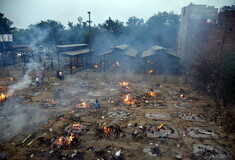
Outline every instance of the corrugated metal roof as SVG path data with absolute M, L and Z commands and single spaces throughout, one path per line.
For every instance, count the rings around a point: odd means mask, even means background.
M 166 48 L 159 46 L 155 45 L 157 46 L 152 46 L 152 48 L 151 46 L 152 50 L 156 51 L 157 50 L 164 50 L 162 49 L 167 50 Z
M 164 52 L 170 55 L 175 57 L 180 58 L 180 57 L 169 51 Z
M 71 56 L 74 56 L 82 54 L 88 53 L 91 51 L 88 49 L 83 49 L 79 50 L 75 50 L 66 52 L 61 52 L 59 53 L 63 54 Z M 92 52 L 95 50 L 91 50 Z
M 162 50 L 164 51 L 162 52 L 155 51 L 151 49 L 144 51 L 142 54 L 141 58 L 150 57 L 148 56 L 156 55 L 162 53 L 167 54 L 171 56 L 173 56 L 177 58 L 181 58 L 177 56 L 170 52 L 166 50 Z
M 16 49 L 19 48 L 36 48 L 30 45 L 12 45 L 12 47 Z
M 31 52 L 38 51 L 38 48 L 34 46 L 28 45 L 12 45 L 13 48 L 18 51 L 23 52 Z
M 123 45 L 121 45 L 113 47 L 114 48 L 124 50 L 128 48 L 130 46 L 125 44 Z
M 68 45 L 56 45 L 56 47 L 60 48 L 73 47 L 86 46 L 89 44 L 70 44 Z
M 138 51 L 133 49 L 127 49 L 127 50 L 122 53 L 124 54 L 132 57 L 136 57 L 138 53 Z
M 151 49 L 144 51 L 141 56 L 141 58 L 143 58 L 157 54 L 158 53 Z
M 116 50 L 112 50 L 105 52 L 98 55 L 99 56 L 105 55 L 111 53 L 115 51 Z

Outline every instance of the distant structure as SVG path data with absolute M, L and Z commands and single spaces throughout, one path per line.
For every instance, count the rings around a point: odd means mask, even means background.
M 187 6 L 182 8 L 181 13 L 181 18 L 179 34 L 178 47 L 178 56 L 180 56 L 183 64 L 190 68 L 193 62 L 195 55 L 200 51 L 204 49 L 208 42 L 208 40 L 209 36 L 214 29 L 215 29 L 218 18 L 218 9 L 213 7 L 211 7 L 204 5 L 196 5 L 191 3 Z
M 213 28 L 213 30 L 208 39 L 207 49 L 214 49 L 218 50 L 222 52 L 226 52 L 235 53 L 235 7 L 234 7 L 224 11 L 220 12 L 218 16 L 218 22 L 216 26 L 216 27 Z

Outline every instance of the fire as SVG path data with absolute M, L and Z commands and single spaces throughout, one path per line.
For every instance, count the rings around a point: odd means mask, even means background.
M 85 101 L 80 104 L 78 104 L 77 103 L 76 108 L 87 108 L 88 106 L 86 102 Z
M 55 142 L 55 144 L 59 145 L 60 146 L 64 145 L 63 144 L 63 141 L 64 137 L 62 136 L 58 138 Z
M 72 70 L 75 70 L 76 68 L 76 66 L 72 66 Z
M 12 81 L 15 79 L 11 77 L 8 79 Z
M 75 129 L 79 130 L 83 129 L 83 126 L 79 123 L 72 125 L 72 129 Z
M 98 69 L 100 67 L 98 65 L 94 65 L 93 68 Z
M 71 134 L 67 140 L 66 143 L 68 146 L 70 145 L 75 137 L 72 132 Z
M 133 99 L 131 99 L 129 94 L 127 94 L 124 99 L 124 101 L 123 99 L 124 104 L 129 105 L 134 105 L 135 103 Z
M 155 129 L 158 131 L 165 125 L 161 123 L 160 126 L 159 126 Z
M 70 136 L 63 137 L 63 136 L 60 137 L 53 142 L 52 146 L 55 145 L 59 148 L 63 147 L 64 146 L 70 146 L 74 141 L 75 136 L 73 135 L 75 134 L 71 133 Z
M 4 101 L 6 99 L 6 95 L 2 93 L 1 93 L 0 97 L 0 101 Z
M 156 94 L 152 91 L 151 91 L 147 93 L 149 94 L 147 95 L 154 97 L 156 97 Z
M 153 73 L 153 70 L 149 70 L 148 72 L 149 74 Z
M 107 134 L 109 133 L 111 129 L 109 128 L 111 127 L 108 127 L 104 126 L 103 128 L 103 132 Z
M 181 93 L 180 98 L 184 99 L 188 99 L 187 98 L 183 93 L 182 95 Z
M 125 87 L 126 89 L 130 89 L 129 84 L 128 82 L 120 82 L 119 85 Z
M 120 65 L 120 64 L 117 60 L 116 62 L 116 66 L 119 67 Z

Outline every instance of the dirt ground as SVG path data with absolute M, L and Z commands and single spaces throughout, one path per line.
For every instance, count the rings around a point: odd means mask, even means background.
M 41 122 L 36 124 L 26 121 L 30 124 L 25 126 L 18 133 L 0 144 L 0 159 L 18 160 L 19 159 L 33 159 L 37 160 L 52 159 L 82 159 L 87 160 L 100 159 L 133 159 L 137 160 L 158 159 L 166 160 L 171 159 L 213 159 L 213 151 L 208 151 L 199 155 L 194 154 L 194 147 L 197 145 L 206 145 L 214 147 L 219 147 L 226 151 L 226 156 L 219 156 L 215 159 L 233 159 L 233 152 L 235 149 L 235 135 L 226 133 L 222 126 L 218 126 L 211 118 L 212 108 L 209 104 L 210 100 L 206 97 L 198 94 L 192 90 L 190 84 L 172 84 L 168 83 L 160 84 L 145 81 L 138 83 L 129 81 L 129 85 L 130 89 L 120 86 L 117 82 L 109 82 L 97 80 L 90 80 L 80 79 L 76 73 L 71 76 L 66 74 L 64 80 L 56 79 L 54 71 L 46 71 L 45 78 L 43 84 L 39 87 L 32 85 L 23 89 L 14 92 L 14 97 L 20 97 L 25 99 L 17 103 L 26 108 L 36 107 L 41 111 L 45 112 L 46 118 Z M 76 144 L 69 146 L 54 146 L 52 145 L 56 138 L 66 135 L 65 128 L 70 125 L 79 123 L 87 127 L 83 132 L 75 136 L 79 139 Z M 161 124 L 171 127 L 177 135 L 173 136 L 168 135 L 164 136 L 154 137 L 148 136 L 148 130 L 150 126 L 158 126 Z M 20 70 L 15 69 L 10 74 L 15 76 L 17 80 L 9 80 L 9 77 L 3 78 L 0 82 L 2 92 L 6 93 L 8 88 L 19 81 L 22 75 Z M 99 134 L 97 130 L 101 129 L 105 126 L 119 126 L 121 134 L 117 136 L 110 134 Z M 199 127 L 206 130 L 202 137 L 192 137 L 189 132 L 188 127 Z M 100 101 L 101 107 L 98 111 L 92 107 L 82 108 L 75 108 L 76 105 L 86 101 L 88 105 L 92 106 L 96 99 Z M 199 115 L 203 118 L 199 120 L 186 120 L 179 117 L 183 113 L 190 115 Z M 122 101 L 127 93 L 134 99 L 135 105 L 125 105 Z M 110 116 L 110 113 L 114 113 L 117 111 L 124 111 L 127 115 Z M 160 118 L 147 118 L 145 114 L 160 114 Z M 178 103 L 188 104 L 190 107 L 182 108 L 176 108 Z M 156 95 L 156 97 L 147 96 L 148 91 L 153 91 Z M 7 105 L 7 101 L 12 101 L 10 96 L 0 107 Z M 10 125 L 5 127 L 0 128 L 2 133 Z M 31 73 L 30 76 L 35 77 L 35 73 Z M 32 114 L 36 116 L 38 109 Z

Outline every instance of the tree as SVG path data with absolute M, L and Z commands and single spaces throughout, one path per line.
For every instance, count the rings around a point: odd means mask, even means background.
M 12 30 L 13 29 L 15 28 L 11 28 L 11 25 L 14 23 L 11 21 L 5 17 L 4 18 L 4 14 L 0 13 L 0 34 L 9 34 Z
M 117 36 L 122 34 L 123 32 L 124 34 L 124 26 L 123 22 L 120 21 L 116 19 L 115 21 L 113 20 L 109 17 L 109 19 L 105 21 L 102 25 L 99 25 L 100 28 L 104 29 L 109 32 Z
M 42 21 L 36 24 L 31 25 L 27 28 L 29 29 L 21 30 L 20 30 L 14 33 L 16 43 L 21 44 L 25 44 L 38 45 L 43 44 L 45 45 L 58 44 L 63 42 L 63 38 L 62 35 L 64 30 L 64 26 L 59 22 L 57 22 L 52 20 L 48 20 L 46 21 Z
M 219 51 L 210 51 L 206 52 L 203 52 L 199 54 L 198 55 L 195 62 L 193 66 L 193 70 L 192 75 L 195 81 L 195 87 L 196 89 L 204 92 L 211 96 L 214 100 L 216 104 L 217 107 L 224 107 L 226 106 L 226 102 L 231 101 L 233 101 L 235 98 L 235 58 L 234 54 L 225 52 L 226 53 L 222 53 Z
M 145 34 L 145 29 L 146 31 L 144 20 L 142 19 L 137 18 L 134 16 L 132 17 L 130 17 L 126 23 L 127 27 L 126 25 L 126 34 L 128 35 L 129 39 L 129 43 L 134 46 L 140 46 L 145 45 L 145 42 L 147 42 L 147 38 Z
M 165 12 L 158 12 L 158 14 L 156 14 L 149 18 L 147 22 L 146 23 L 147 26 L 146 31 L 146 35 L 153 41 L 152 43 L 161 45 L 167 48 L 175 48 L 177 43 L 177 37 L 179 26 L 179 15 L 175 14 L 172 12 L 169 13 Z

